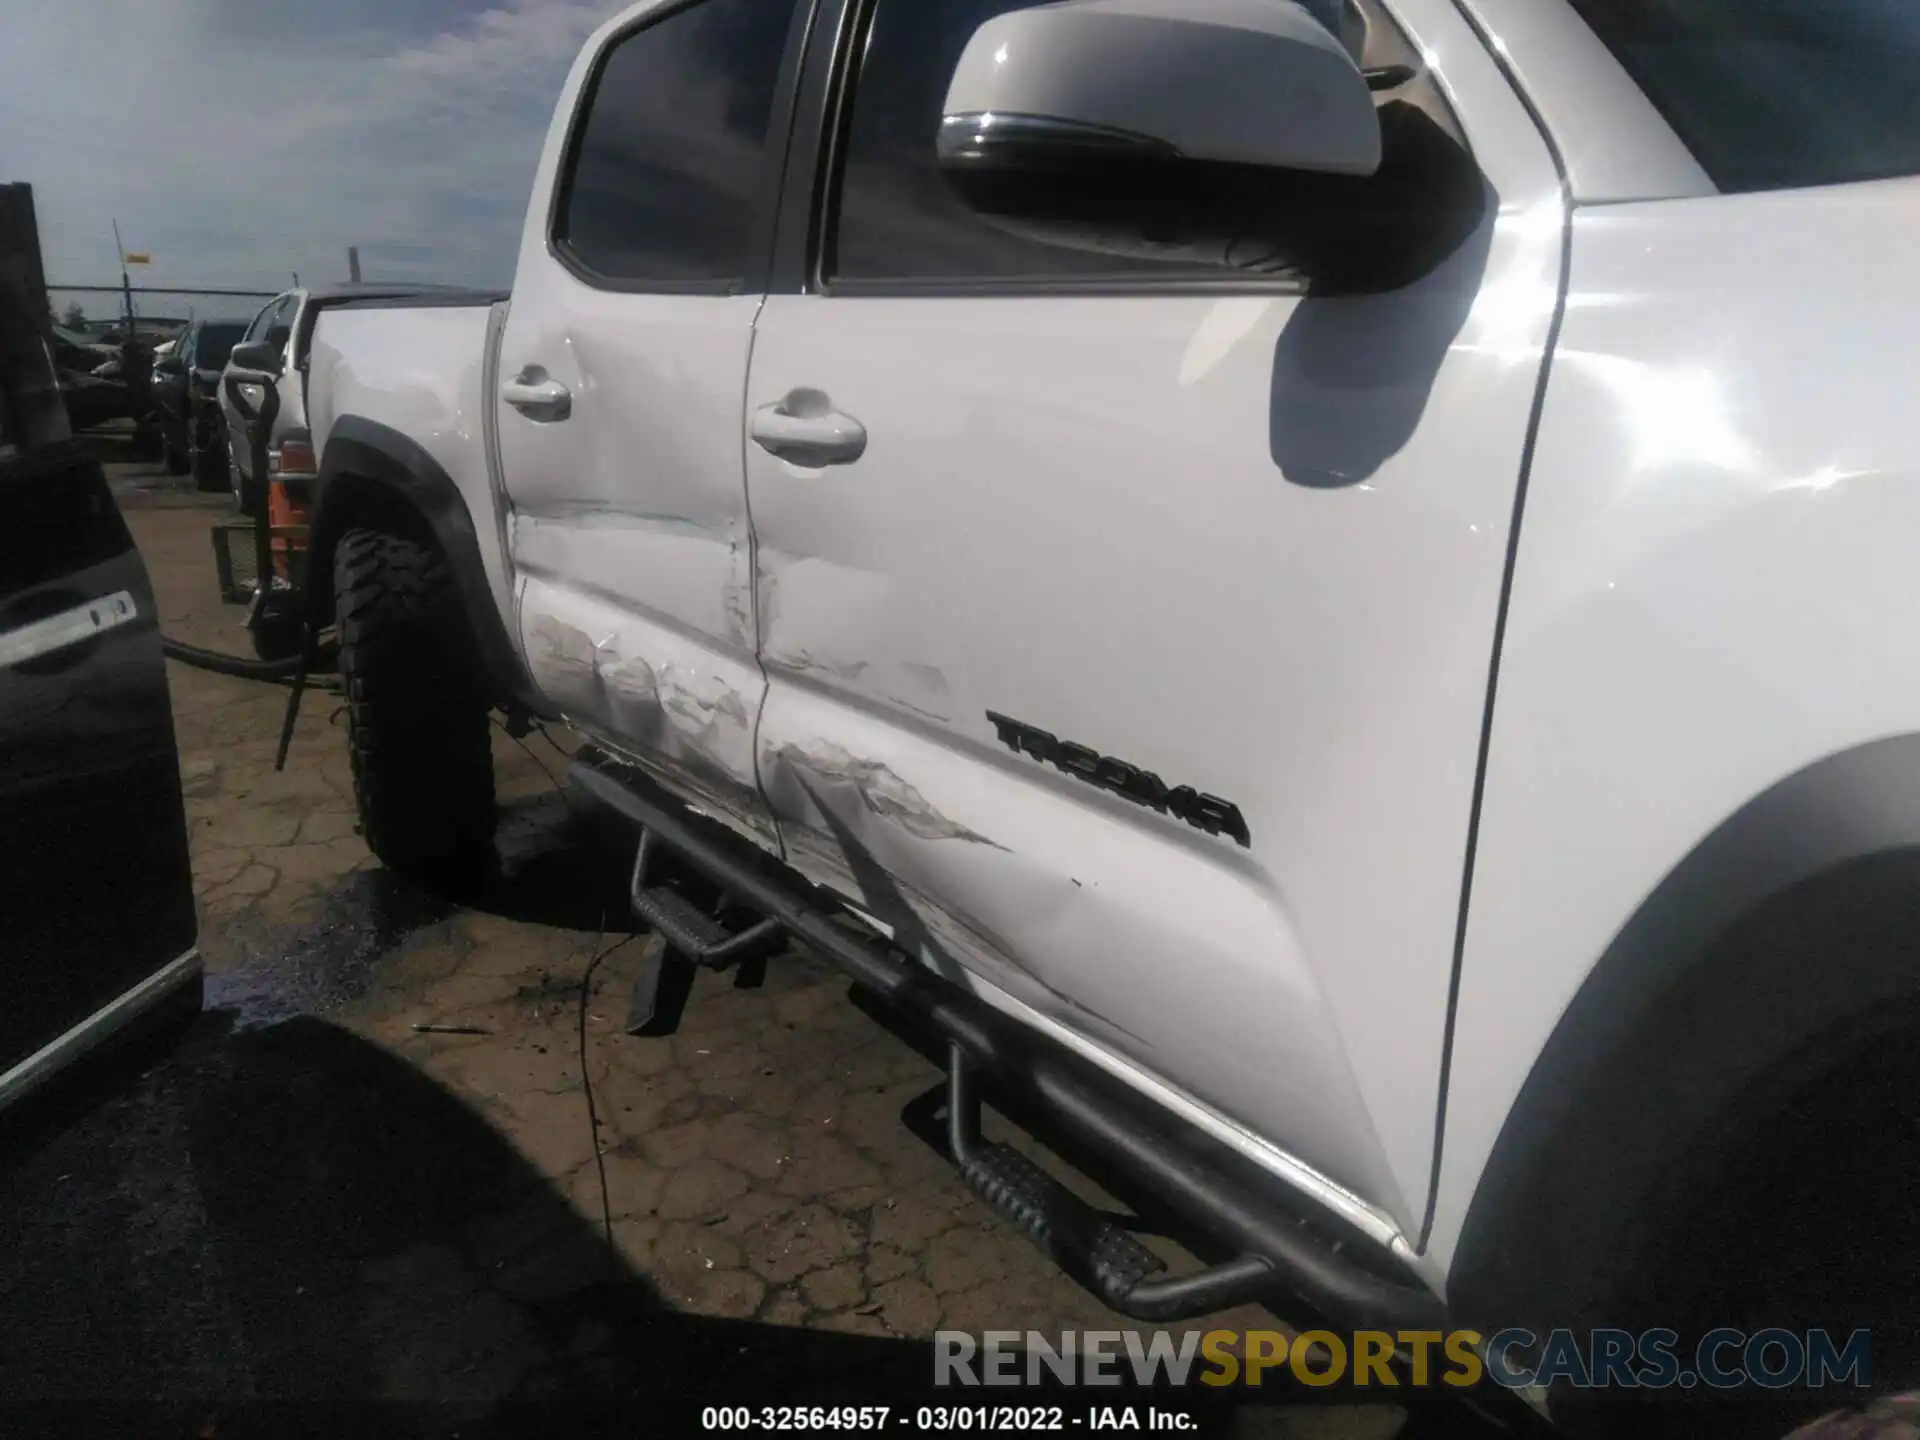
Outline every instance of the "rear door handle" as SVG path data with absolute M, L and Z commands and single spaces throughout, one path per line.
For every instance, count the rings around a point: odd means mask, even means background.
M 829 398 L 818 390 L 796 389 L 781 400 L 755 409 L 751 418 L 750 435 L 762 449 L 799 467 L 816 468 L 858 461 L 866 448 L 867 432 L 857 419 L 833 409 Z
M 65 589 L 32 592 L 19 603 L 0 608 L 0 671 L 18 666 L 30 673 L 51 673 L 83 658 L 82 646 L 90 646 L 99 635 L 137 620 L 138 606 L 131 592 L 123 590 L 93 601 Z M 25 610 L 35 617 L 24 621 L 16 619 Z M 49 658 L 61 653 L 59 661 Z
M 570 415 L 571 395 L 567 387 L 538 368 L 530 366 L 502 384 L 500 393 L 503 400 L 531 419 L 544 422 L 564 420 Z

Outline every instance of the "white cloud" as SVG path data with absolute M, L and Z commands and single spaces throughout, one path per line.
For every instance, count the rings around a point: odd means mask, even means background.
M 391 7 L 308 7 L 292 0 L 279 16 L 219 0 L 0 0 L 0 177 L 34 183 L 49 278 L 98 283 L 116 279 L 110 220 L 118 216 L 128 248 L 154 252 L 141 282 L 278 288 L 294 270 L 310 281 L 344 277 L 346 245 L 359 243 L 368 276 L 506 284 L 551 107 L 581 42 L 620 5 L 602 0 L 508 0 L 484 11 L 401 15 Z

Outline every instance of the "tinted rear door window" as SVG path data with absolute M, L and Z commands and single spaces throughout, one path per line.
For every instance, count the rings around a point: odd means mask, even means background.
M 555 218 L 554 241 L 587 279 L 604 278 L 638 289 L 646 283 L 737 282 L 746 274 L 751 234 L 766 177 L 766 144 L 778 76 L 794 12 L 793 0 L 703 0 L 645 25 L 610 48 L 588 88 Z

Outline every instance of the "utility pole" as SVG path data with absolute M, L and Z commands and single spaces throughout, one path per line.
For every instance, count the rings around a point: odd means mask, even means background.
M 116 219 L 112 221 L 116 244 L 116 253 L 120 264 L 127 331 L 126 337 L 129 342 L 135 337 L 136 325 L 129 274 L 127 268 L 126 253 Z
M 359 283 L 362 278 L 358 246 L 348 246 L 348 258 L 349 280 L 354 283 Z

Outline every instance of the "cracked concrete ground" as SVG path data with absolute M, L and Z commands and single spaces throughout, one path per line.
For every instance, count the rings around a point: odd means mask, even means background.
M 936 1329 L 1132 1329 L 1059 1272 L 966 1192 L 946 1161 L 902 1119 L 940 1077 L 924 1055 L 851 1002 L 847 985 L 822 959 L 797 948 L 773 960 L 757 989 L 701 973 L 676 1034 L 643 1040 L 623 1033 L 628 990 L 648 940 L 618 914 L 621 856 L 598 846 L 552 783 L 565 746 L 495 737 L 510 878 L 496 904 L 458 908 L 381 872 L 356 834 L 339 698 L 321 689 L 307 696 L 284 773 L 272 766 L 286 690 L 169 665 L 213 1013 L 251 1034 L 322 1020 L 424 1079 L 497 1136 L 544 1182 L 548 1206 L 535 1218 L 516 1200 L 469 1199 L 454 1242 L 429 1226 L 395 1250 L 358 1259 L 362 1316 L 396 1305 L 417 1318 L 410 1340 L 382 1349 L 373 1393 L 498 1398 L 539 1392 L 536 1377 L 569 1374 L 527 1323 L 525 1309 L 605 1284 L 609 1260 L 677 1315 L 826 1335 L 924 1342 Z M 168 488 L 140 469 L 114 467 L 123 506 L 151 571 L 165 631 L 197 645 L 244 652 L 239 608 L 219 603 L 207 535 L 223 502 Z M 1398 1407 L 1261 1405 L 1232 1417 L 1231 1434 L 1343 1437 L 1430 1433 Z M 417 1327 L 425 1295 L 465 1316 L 454 1335 Z M 1273 1317 L 1251 1309 L 1197 1325 L 1272 1327 Z M 590 1365 L 615 1366 L 606 1345 L 573 1337 Z M 417 1025 L 472 1027 L 478 1034 L 421 1033 Z

